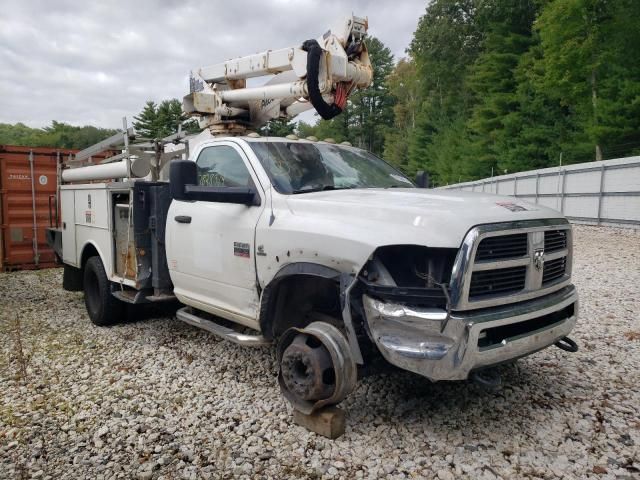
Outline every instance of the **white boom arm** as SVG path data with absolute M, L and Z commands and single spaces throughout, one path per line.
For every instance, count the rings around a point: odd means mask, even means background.
M 341 112 L 345 105 L 347 97 L 352 90 L 368 86 L 372 79 L 372 70 L 364 40 L 368 26 L 365 18 L 352 16 L 344 19 L 336 28 L 329 30 L 317 40 L 306 41 L 302 46 L 273 50 L 238 58 L 190 72 L 190 94 L 184 97 L 183 106 L 185 113 L 199 116 L 201 127 L 230 122 L 239 122 L 258 127 L 273 118 L 289 118 L 314 107 L 323 118 L 330 118 Z M 246 79 L 274 75 L 267 83 L 259 87 L 246 87 Z
M 274 118 L 289 118 L 314 107 L 323 118 L 330 118 L 340 113 L 345 107 L 348 95 L 356 88 L 364 88 L 372 82 L 372 70 L 364 40 L 368 27 L 366 18 L 352 16 L 344 19 L 336 28 L 332 28 L 316 40 L 307 40 L 302 46 L 268 51 L 231 60 L 191 72 L 190 94 L 184 97 L 183 108 L 186 114 L 200 116 L 200 126 L 204 128 L 222 125 L 221 131 L 228 133 L 244 131 L 245 126 L 259 127 Z M 77 153 L 61 173 L 59 182 L 80 182 L 118 178 L 141 178 L 150 173 L 155 180 L 164 164 L 180 154 L 175 152 L 164 152 L 164 145 L 184 141 L 184 131 L 166 138 L 138 143 L 130 143 L 137 138 L 134 129 L 128 128 L 123 118 L 123 130 L 113 136 Z M 274 75 L 262 87 L 246 88 L 246 79 Z M 119 150 L 123 152 L 104 159 L 97 165 L 92 163 L 92 156 L 110 150 Z

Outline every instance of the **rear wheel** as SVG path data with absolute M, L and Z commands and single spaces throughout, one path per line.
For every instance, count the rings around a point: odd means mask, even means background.
M 102 326 L 112 325 L 124 318 L 125 308 L 125 304 L 115 298 L 111 293 L 111 283 L 108 279 L 100 257 L 94 256 L 87 260 L 84 269 L 83 281 L 85 305 L 90 318 L 95 325 Z

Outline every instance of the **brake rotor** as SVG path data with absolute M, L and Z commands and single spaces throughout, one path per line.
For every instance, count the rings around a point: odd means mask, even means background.
M 308 414 L 323 406 L 339 403 L 354 389 L 357 379 L 357 371 L 347 339 L 339 329 L 325 322 L 314 322 L 304 329 L 290 328 L 283 334 L 278 345 L 278 355 L 280 366 L 279 381 L 283 394 L 296 409 Z

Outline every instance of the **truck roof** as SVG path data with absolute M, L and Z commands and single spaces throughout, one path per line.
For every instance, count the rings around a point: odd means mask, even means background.
M 260 136 L 256 134 L 250 135 L 234 136 L 213 136 L 207 139 L 210 140 L 235 140 L 240 139 L 250 143 L 253 142 L 276 142 L 299 143 L 328 144 L 352 147 L 351 142 L 338 142 L 333 139 L 328 138 L 326 139 L 317 139 L 314 137 L 300 138 L 294 135 L 285 137 L 273 136 Z

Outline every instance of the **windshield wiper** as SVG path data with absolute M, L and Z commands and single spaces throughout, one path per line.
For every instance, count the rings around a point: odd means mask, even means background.
M 297 194 L 317 192 L 321 191 L 336 190 L 347 189 L 351 187 L 336 187 L 332 185 L 325 185 L 323 186 L 316 187 L 310 188 L 305 188 L 294 190 L 293 189 L 292 194 Z

